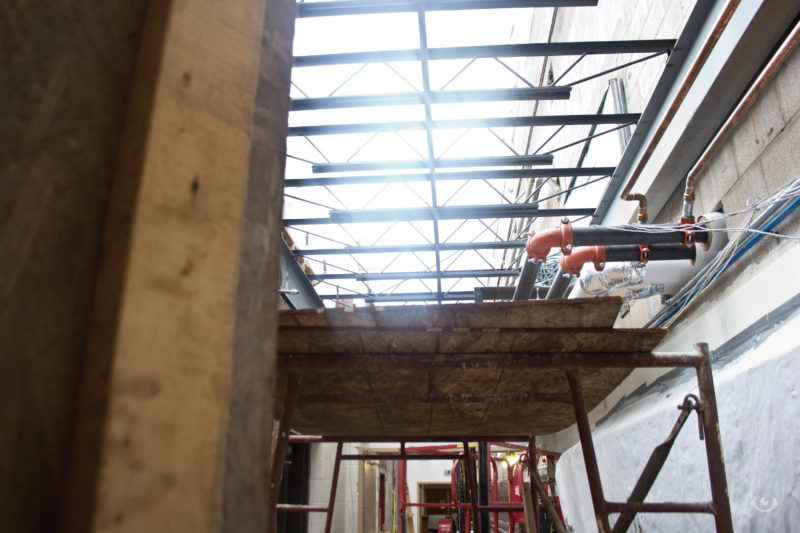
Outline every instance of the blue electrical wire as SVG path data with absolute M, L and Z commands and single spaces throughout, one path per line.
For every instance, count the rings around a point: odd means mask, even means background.
M 766 235 L 757 233 L 734 252 L 729 261 L 721 268 L 715 272 L 708 282 L 703 285 L 696 288 L 682 300 L 689 301 L 700 291 L 705 287 L 711 284 L 718 276 L 724 272 L 740 258 L 745 253 Z M 800 205 L 800 197 L 796 197 L 760 229 L 764 231 L 770 231 L 776 226 Z M 682 309 L 682 307 L 675 307 L 664 317 L 657 322 L 653 327 L 658 327 L 669 319 Z

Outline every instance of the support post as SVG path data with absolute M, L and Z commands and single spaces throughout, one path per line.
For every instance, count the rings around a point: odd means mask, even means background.
M 530 442 L 530 448 L 534 451 L 529 454 L 529 470 L 531 474 L 531 481 L 543 503 L 557 533 L 566 533 L 566 529 L 559 516 L 552 501 L 546 491 L 538 476 L 536 465 L 538 465 L 538 458 L 536 454 L 535 442 L 532 438 Z M 538 529 L 538 521 L 537 523 L 537 531 Z
M 128 92 L 128 74 L 114 74 L 114 92 L 131 95 L 113 176 L 104 175 L 109 194 L 103 240 L 93 247 L 99 259 L 90 320 L 83 325 L 85 351 L 72 433 L 71 458 L 60 509 L 60 530 L 65 533 L 116 530 L 214 533 L 267 531 L 268 523 L 270 440 L 272 427 L 277 323 L 279 234 L 289 98 L 293 20 L 297 4 L 290 0 L 248 0 L 236 1 L 147 2 L 135 73 Z M 113 71 L 125 72 L 114 48 L 106 48 L 102 35 L 137 43 L 139 31 L 110 26 L 99 31 L 96 47 L 115 60 Z M 81 63 L 63 62 L 66 83 L 99 69 Z M 102 11 L 139 13 L 138 2 L 114 3 Z M 67 96 L 84 86 L 104 87 L 93 77 L 76 81 L 62 92 Z M 91 142 L 79 136 L 74 141 L 82 155 L 94 160 Z M 96 108 L 111 113 L 106 99 L 98 99 Z M 93 135 L 108 136 L 108 131 L 91 127 Z M 64 182 L 54 190 L 76 188 Z M 91 29 L 75 22 L 80 31 Z
M 573 400 L 573 405 L 583 454 L 599 533 L 607 533 L 611 531 L 606 503 L 603 492 L 595 451 L 591 434 L 591 430 L 587 414 L 580 381 L 576 370 L 567 370 L 566 375 Z
M 325 526 L 325 533 L 330 533 L 331 529 L 337 487 L 343 447 L 343 442 L 338 442 L 337 447 L 334 468 L 332 477 L 330 493 Z
M 477 533 L 481 533 L 480 520 L 480 516 L 478 513 L 478 497 L 477 492 L 475 470 L 471 455 L 468 441 L 463 441 L 464 452 L 464 456 L 467 480 L 469 486 L 471 507 L 474 526 L 474 531 Z M 464 526 L 468 528 L 468 524 Z
M 292 373 L 289 377 L 277 434 L 274 438 L 270 478 L 269 507 L 269 515 L 268 532 L 275 533 L 277 519 L 277 505 L 286 453 L 288 448 L 292 417 L 299 391 L 300 375 Z
M 479 498 L 479 502 L 481 506 L 489 506 L 489 455 L 488 451 L 489 443 L 481 441 L 478 445 Z M 489 516 L 488 512 L 482 512 L 479 518 L 481 525 L 481 530 L 489 532 Z
M 530 477 L 530 483 L 526 486 L 523 479 L 523 504 L 527 507 L 525 500 L 526 495 L 530 499 L 533 513 L 530 513 L 532 517 L 531 522 L 532 526 L 530 526 L 528 517 L 526 515 L 526 528 L 529 533 L 540 533 L 539 525 L 539 499 L 534 495 L 538 494 L 531 489 L 536 479 L 538 482 L 538 476 L 537 472 L 538 460 L 535 437 L 531 436 L 529 439 L 528 447 L 527 464 Z
M 718 412 L 710 360 L 710 355 L 707 344 L 701 343 L 696 346 L 703 360 L 696 370 L 700 397 L 702 422 L 705 440 L 708 467 L 717 533 L 733 533 L 732 519 L 719 426 Z

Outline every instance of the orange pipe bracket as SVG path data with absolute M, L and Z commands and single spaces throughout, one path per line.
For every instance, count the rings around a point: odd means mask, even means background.
M 567 256 L 571 254 L 573 247 L 573 230 L 570 220 L 564 219 L 559 227 L 554 228 L 538 233 L 531 233 L 526 244 L 526 251 L 529 257 L 541 262 L 545 261 L 552 247 L 560 247 L 563 255 Z

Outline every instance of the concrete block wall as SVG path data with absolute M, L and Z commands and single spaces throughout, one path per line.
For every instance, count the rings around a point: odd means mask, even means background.
M 678 37 L 696 2 L 689 0 L 657 0 L 650 2 L 632 2 L 628 0 L 601 0 L 595 8 L 537 9 L 530 28 L 530 42 L 547 42 L 552 28 L 552 42 L 596 40 L 674 39 Z M 569 100 L 530 102 L 521 103 L 513 114 L 518 116 L 564 114 L 596 113 L 607 89 L 609 79 L 616 78 L 624 82 L 629 112 L 642 112 L 666 64 L 666 56 L 661 56 L 576 85 Z M 556 81 L 578 58 L 573 56 L 560 56 L 549 58 L 526 58 L 520 71 L 531 83 L 547 85 L 550 68 Z M 643 54 L 586 56 L 568 72 L 558 84 L 567 84 L 644 56 Z M 520 153 L 532 153 L 556 131 L 557 127 L 539 127 L 532 130 L 528 128 L 518 128 L 508 133 L 507 141 Z M 590 126 L 570 126 L 563 130 L 545 145 L 542 153 L 589 136 Z M 555 153 L 554 167 L 576 167 L 584 147 L 581 143 Z M 515 238 L 528 221 L 505 221 L 496 222 L 495 232 Z M 507 193 L 518 195 L 533 189 L 531 180 L 508 180 L 502 186 Z M 552 179 L 541 189 L 540 198 L 566 188 L 569 178 Z M 599 166 L 615 166 L 622 154 L 613 149 L 602 153 L 607 161 L 590 163 Z M 538 219 L 531 228 L 536 230 L 550 228 L 557 222 L 552 219 Z M 542 207 L 559 207 L 564 200 L 561 196 L 542 204 Z M 610 129 L 611 126 L 600 126 L 595 133 Z M 611 108 L 610 98 L 606 103 L 606 110 Z
M 794 52 L 727 140 L 723 143 L 710 163 L 699 176 L 697 182 L 695 211 L 697 215 L 710 212 L 721 207 L 724 213 L 733 213 L 744 210 L 800 175 L 800 90 L 796 81 L 800 78 L 800 53 Z M 736 265 L 725 275 L 725 279 L 736 280 L 735 285 L 758 272 L 773 260 L 769 253 L 783 247 L 788 243 L 772 238 L 766 238 L 753 248 L 748 260 Z M 634 302 L 630 314 L 619 321 L 618 326 L 638 327 L 660 308 L 660 296 Z M 675 191 L 665 206 L 654 218 L 655 223 L 675 222 L 679 219 L 682 202 L 683 184 Z M 800 219 L 796 215 L 779 226 L 779 231 L 794 233 L 800 226 Z M 740 227 L 748 222 L 749 214 L 745 213 L 729 217 L 727 227 Z M 707 293 L 711 300 L 732 287 L 720 284 Z
M 359 500 L 358 485 L 358 469 L 361 463 L 357 461 L 342 461 L 338 480 L 332 526 L 332 533 L 344 533 L 357 531 L 358 525 Z M 310 462 L 309 506 L 328 506 L 335 459 L 336 443 L 321 443 L 311 445 Z M 309 513 L 308 532 L 314 533 L 323 532 L 327 516 L 323 513 Z M 343 454 L 355 454 L 359 452 L 355 443 L 348 443 L 343 446 Z

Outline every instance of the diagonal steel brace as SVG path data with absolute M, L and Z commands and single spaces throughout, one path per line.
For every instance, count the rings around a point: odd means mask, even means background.
M 704 439 L 702 419 L 702 407 L 698 398 L 693 394 L 688 394 L 678 408 L 681 412 L 667 439 L 657 446 L 653 451 L 627 501 L 629 503 L 642 503 L 650 490 L 667 459 L 676 438 L 693 410 L 698 410 L 699 433 L 700 439 Z M 622 512 L 613 528 L 612 533 L 622 533 L 626 532 L 636 516 L 636 512 Z

